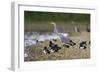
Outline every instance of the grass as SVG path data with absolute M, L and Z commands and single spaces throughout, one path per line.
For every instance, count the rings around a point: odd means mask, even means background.
M 60 27 L 64 29 L 64 31 L 69 31 L 73 30 L 73 27 L 77 26 L 81 29 L 83 29 L 85 25 L 85 29 L 88 25 L 89 27 L 90 21 L 90 14 L 86 14 L 74 13 L 64 13 L 50 12 L 43 12 L 29 11 L 25 11 L 24 14 L 24 21 L 25 25 L 24 23 L 25 31 L 35 31 L 46 32 L 44 31 L 51 32 L 53 30 L 53 26 L 49 23 L 54 22 L 56 23 L 58 27 Z
M 35 31 L 40 32 L 44 32 L 42 33 L 47 32 L 53 32 L 54 27 L 53 26 L 51 23 L 53 21 L 44 22 L 46 21 L 42 22 L 31 22 L 33 23 L 29 22 L 30 23 L 26 22 L 25 23 L 25 27 L 24 25 L 25 29 L 24 28 L 25 32 Z M 59 21 L 57 22 L 55 22 L 57 26 L 57 29 L 61 32 L 67 32 L 65 31 L 69 32 L 72 31 L 73 32 L 74 31 L 74 27 L 77 26 L 80 30 L 84 30 L 88 27 L 90 27 L 89 23 L 85 22 L 73 22 L 75 23 L 69 22 L 64 22 L 60 21 L 62 22 Z
M 60 47 L 61 45 L 61 48 L 58 52 L 52 53 L 45 55 L 43 52 L 43 47 L 48 45 L 49 43 L 49 41 L 45 41 L 44 43 L 32 46 L 28 47 L 29 48 L 28 53 L 29 53 L 29 57 L 24 59 L 26 60 L 24 61 L 37 61 L 52 60 L 62 60 L 77 59 L 86 59 L 90 58 L 90 45 L 87 45 L 89 46 L 85 49 L 79 49 L 79 45 L 80 39 L 79 33 L 81 36 L 81 38 L 83 38 L 87 41 L 91 40 L 90 39 L 90 33 L 86 32 L 81 32 L 80 34 L 79 32 L 77 37 L 77 33 L 75 36 L 75 32 L 74 34 L 73 32 L 74 36 L 70 36 L 71 39 L 77 43 L 74 47 L 67 48 L 62 46 L 61 44 L 63 44 L 58 40 L 54 43 L 57 43 Z

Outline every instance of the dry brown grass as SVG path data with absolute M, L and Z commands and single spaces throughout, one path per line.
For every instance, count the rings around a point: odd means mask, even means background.
M 37 61 L 52 60 L 62 60 L 77 59 L 86 59 L 90 58 L 90 45 L 88 45 L 86 49 L 79 49 L 79 45 L 80 39 L 82 39 L 88 41 L 90 40 L 90 33 L 86 32 L 81 32 L 83 33 L 73 33 L 73 36 L 70 36 L 71 39 L 76 42 L 76 45 L 73 47 L 68 48 L 64 47 L 60 44 L 62 44 L 59 40 L 56 42 L 60 47 L 61 45 L 61 48 L 58 52 L 52 53 L 45 55 L 43 52 L 43 47 L 48 45 L 49 43 L 49 41 L 45 41 L 44 43 L 29 47 L 28 53 L 29 51 L 29 57 L 24 60 L 27 61 Z

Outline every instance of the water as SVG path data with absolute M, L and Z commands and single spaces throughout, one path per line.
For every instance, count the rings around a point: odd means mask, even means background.
M 49 33 L 51 34 L 45 33 L 47 34 L 36 32 L 27 32 L 29 33 L 25 33 L 24 38 L 24 45 L 25 47 L 35 45 L 39 43 L 39 42 L 43 42 L 47 40 L 58 39 L 60 39 L 58 35 L 54 33 Z

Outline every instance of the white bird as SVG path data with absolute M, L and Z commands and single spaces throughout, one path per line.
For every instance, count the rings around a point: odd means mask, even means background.
M 60 38 L 62 43 L 65 44 L 69 43 L 70 41 L 70 40 L 67 33 L 59 33 L 56 26 L 56 23 L 52 22 L 51 24 L 53 24 L 54 28 L 54 33 L 58 35 Z

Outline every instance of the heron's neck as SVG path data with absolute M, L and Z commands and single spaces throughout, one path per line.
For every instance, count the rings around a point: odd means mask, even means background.
M 54 25 L 54 33 L 58 34 L 58 31 L 56 25 Z

